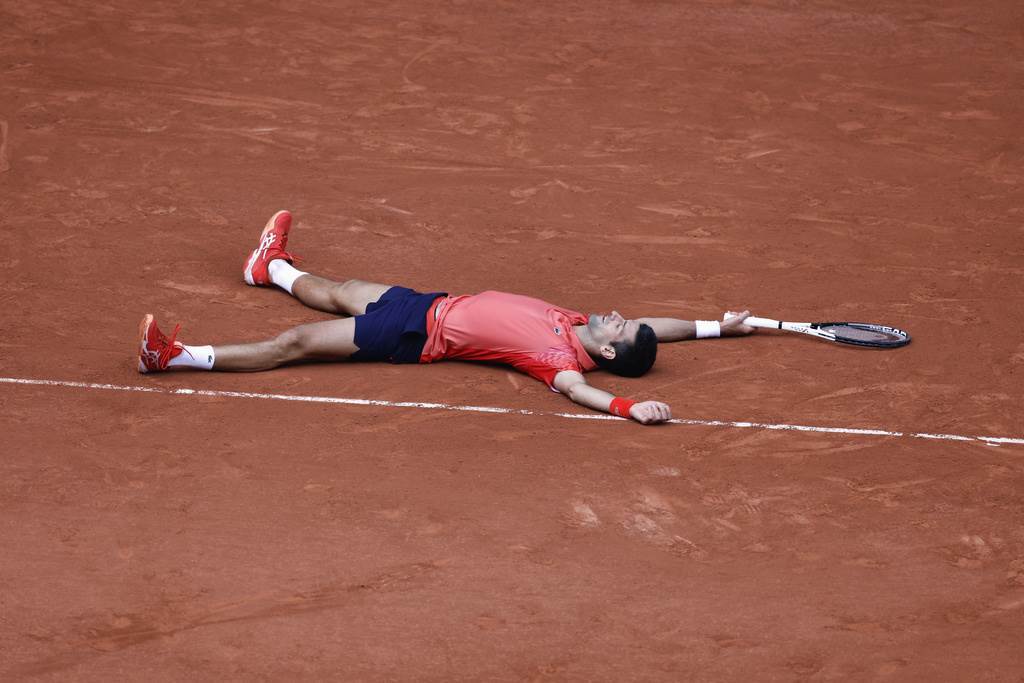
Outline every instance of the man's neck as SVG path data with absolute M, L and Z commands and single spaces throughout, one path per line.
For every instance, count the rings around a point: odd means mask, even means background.
M 600 347 L 594 340 L 587 324 L 573 325 L 573 330 L 581 344 L 591 357 L 595 359 L 600 353 Z

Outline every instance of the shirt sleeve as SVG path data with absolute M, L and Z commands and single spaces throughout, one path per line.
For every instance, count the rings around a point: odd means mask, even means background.
M 525 355 L 513 362 L 515 368 L 547 384 L 550 388 L 554 389 L 553 384 L 555 377 L 559 372 L 566 371 L 583 372 L 572 349 L 555 347 L 541 353 Z

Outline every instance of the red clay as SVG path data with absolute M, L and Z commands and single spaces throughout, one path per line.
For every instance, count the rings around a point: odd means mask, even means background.
M 873 352 L 780 335 L 664 346 L 654 372 L 640 381 L 593 375 L 592 382 L 622 395 L 669 401 L 677 416 L 1022 437 L 1024 171 L 1020 3 L 678 3 L 276 4 L 195 7 L 109 3 L 9 3 L 0 26 L 0 376 L 572 410 L 571 404 L 525 376 L 486 366 L 313 365 L 254 375 L 137 375 L 132 350 L 137 319 L 150 310 L 192 344 L 252 340 L 319 317 L 282 294 L 244 286 L 238 269 L 268 215 L 285 206 L 297 216 L 290 246 L 313 271 L 462 293 L 491 288 L 528 293 L 577 309 L 705 319 L 742 306 L 768 317 L 861 319 L 907 327 L 916 341 L 898 352 Z M 1 385 L 0 390 L 0 679 L 314 679 L 971 679 L 1017 680 L 1024 665 L 1024 450 L 1017 446 L 601 422 Z

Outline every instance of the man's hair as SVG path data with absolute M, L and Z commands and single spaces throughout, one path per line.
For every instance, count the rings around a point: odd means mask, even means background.
M 658 340 L 653 328 L 646 324 L 640 324 L 634 343 L 619 341 L 611 344 L 616 353 L 614 359 L 608 359 L 600 355 L 596 358 L 596 362 L 600 367 L 618 375 L 629 377 L 639 377 L 645 374 L 653 365 L 656 359 Z

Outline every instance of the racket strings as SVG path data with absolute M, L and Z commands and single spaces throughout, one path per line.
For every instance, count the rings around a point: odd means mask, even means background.
M 888 330 L 866 325 L 836 324 L 821 327 L 821 329 L 835 335 L 838 340 L 847 340 L 853 342 L 877 344 L 897 344 L 905 340 L 905 336 L 894 330 Z

